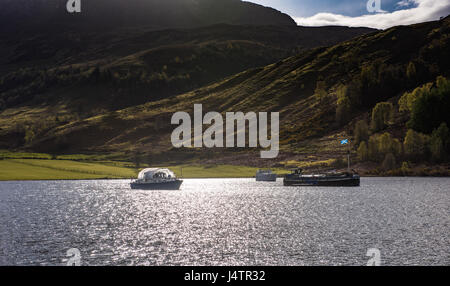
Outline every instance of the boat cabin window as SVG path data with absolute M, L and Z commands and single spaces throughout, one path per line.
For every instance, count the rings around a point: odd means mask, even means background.
M 167 174 L 162 172 L 157 172 L 159 173 L 155 173 L 153 177 L 154 178 L 166 178 L 167 176 Z

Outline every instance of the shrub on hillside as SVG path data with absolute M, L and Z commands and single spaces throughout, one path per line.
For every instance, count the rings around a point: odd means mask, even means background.
M 366 120 L 360 120 L 355 124 L 354 133 L 354 142 L 356 145 L 363 141 L 364 141 L 368 140 L 369 136 L 369 129 Z
M 403 152 L 401 142 L 397 139 L 392 137 L 389 133 L 386 132 L 380 135 L 376 134 L 370 136 L 367 146 L 367 159 L 372 161 L 379 162 L 383 160 L 388 153 L 392 154 L 395 156 L 401 156 Z
M 391 119 L 392 117 L 393 107 L 392 103 L 388 102 L 381 102 L 377 104 L 376 105 L 372 112 L 372 117 L 371 126 L 373 131 L 376 132 L 384 129 Z
M 346 86 L 342 86 L 338 91 L 338 96 L 336 112 L 336 121 L 337 121 L 339 125 L 343 125 L 349 121 L 351 115 L 350 113 L 351 111 L 351 106 L 350 101 L 347 95 L 346 96 L 347 90 Z
M 379 161 L 380 159 L 380 155 L 378 151 L 378 140 L 377 135 L 373 135 L 369 138 L 368 145 L 368 159 L 374 161 Z
M 411 159 L 416 161 L 422 158 L 424 158 L 427 152 L 427 147 L 429 140 L 429 136 L 422 134 L 411 129 L 410 128 L 407 132 L 403 145 L 404 145 L 404 149 L 405 155 L 409 156 Z
M 429 134 L 443 122 L 450 126 L 450 117 L 448 113 L 450 109 L 450 80 L 439 76 L 436 81 L 436 87 L 429 90 L 424 90 L 421 95 L 417 97 L 412 105 L 411 113 L 411 117 L 407 125 L 407 127 L 423 133 Z
M 368 159 L 368 152 L 367 143 L 364 141 L 362 141 L 359 146 L 357 150 L 358 159 L 362 161 L 367 161 Z
M 418 87 L 411 92 L 407 92 L 403 94 L 403 96 L 399 99 L 398 103 L 400 112 L 411 112 L 414 104 L 417 99 L 418 98 L 422 96 L 425 92 L 429 92 L 434 84 L 430 83 L 429 83 L 422 86 Z
M 407 78 L 411 81 L 416 81 L 417 72 L 416 69 L 415 64 L 413 62 L 409 62 L 409 64 L 407 66 L 406 72 Z
M 396 166 L 396 161 L 395 156 L 391 153 L 387 153 L 385 157 L 382 164 L 382 169 L 386 171 L 388 171 L 394 169 Z
M 433 131 L 430 140 L 430 150 L 433 160 L 438 162 L 446 160 L 449 153 L 450 141 L 450 134 L 449 129 L 445 123 L 442 123 L 439 127 Z
M 327 100 L 328 94 L 326 89 L 326 85 L 324 81 L 317 81 L 316 86 L 316 90 L 315 88 L 314 95 L 316 96 L 320 103 L 322 103 Z
M 397 156 L 402 154 L 402 147 L 401 143 L 398 139 L 392 138 L 390 134 L 386 132 L 384 133 L 378 137 L 378 149 L 380 153 L 385 154 L 391 153 Z

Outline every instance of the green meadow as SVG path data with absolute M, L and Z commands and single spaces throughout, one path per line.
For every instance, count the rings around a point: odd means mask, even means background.
M 69 180 L 74 179 L 107 179 L 130 178 L 136 176 L 136 171 L 130 168 L 109 166 L 99 163 L 90 163 L 65 160 L 22 159 L 4 159 L 0 161 L 0 180 L 61 180 L 65 179 Z
M 0 152 L 0 180 L 68 180 L 91 179 L 116 179 L 135 178 L 140 170 L 149 166 L 145 165 L 141 165 L 139 169 L 131 162 L 118 161 L 94 160 L 93 157 L 76 155 L 54 158 L 47 154 Z M 158 166 L 170 168 L 177 176 L 185 178 L 237 178 L 254 177 L 257 168 L 244 166 L 224 165 L 210 165 L 186 164 L 182 165 Z M 273 170 L 280 174 L 286 173 L 286 171 L 281 169 Z M 78 160 L 69 160 L 64 158 L 78 158 Z
M 169 166 L 170 169 L 175 172 L 177 176 L 181 176 L 181 174 L 183 178 L 245 178 L 254 177 L 256 172 L 258 168 L 250 167 L 246 166 L 224 165 L 178 165 L 174 166 Z M 284 174 L 288 171 L 280 169 L 271 169 L 278 174 Z

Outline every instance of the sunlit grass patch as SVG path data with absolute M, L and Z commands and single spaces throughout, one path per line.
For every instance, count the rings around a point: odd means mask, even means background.
M 164 166 L 160 164 L 150 166 L 147 164 L 140 164 L 138 169 L 134 163 L 125 161 L 105 160 L 99 160 L 106 157 L 94 155 L 70 155 L 52 156 L 48 154 L 30 153 L 16 153 L 4 151 L 0 155 L 0 180 L 56 180 L 65 179 L 69 180 L 76 179 L 107 179 L 136 178 L 139 171 L 147 167 L 166 167 L 175 172 L 177 176 L 185 178 L 247 178 L 254 177 L 258 168 L 246 166 L 224 165 L 216 165 L 214 164 L 202 165 L 201 162 L 189 164 Z M 272 171 L 280 175 L 286 174 L 289 170 L 278 168 L 272 168 Z
M 258 168 L 245 166 L 225 165 L 178 165 L 176 166 L 169 166 L 170 169 L 175 172 L 176 176 L 181 176 L 181 168 L 182 170 L 182 174 L 184 178 L 249 178 L 254 177 Z M 272 171 L 276 173 L 281 175 L 289 172 L 280 168 L 273 168 Z
M 61 171 L 65 171 L 93 175 L 97 175 L 102 177 L 115 178 L 122 178 L 126 177 L 131 178 L 136 176 L 136 171 L 132 169 L 128 168 L 111 166 L 95 163 L 89 163 L 73 161 L 65 160 L 37 160 L 19 159 L 15 159 L 14 162 L 19 163 L 30 166 L 46 168 Z
M 32 159 L 51 159 L 52 157 L 51 155 L 42 153 L 37 153 L 17 152 L 11 152 L 7 150 L 0 150 L 0 158 L 3 159 L 19 159 L 23 158 Z
M 311 168 L 328 167 L 332 167 L 336 160 L 334 159 L 328 159 L 328 160 L 308 161 L 300 161 L 292 160 L 281 162 L 279 163 L 287 167 L 292 168 Z
M 25 164 L 11 160 L 0 160 L 0 180 L 57 180 L 68 179 L 66 180 L 75 179 L 96 179 L 100 178 L 105 177 L 100 175 L 94 174 L 82 173 L 71 171 L 54 169 L 30 165 Z

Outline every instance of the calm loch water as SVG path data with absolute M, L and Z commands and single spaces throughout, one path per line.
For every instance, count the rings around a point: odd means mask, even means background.
M 14 182 L 0 182 L 0 265 L 65 265 L 67 249 L 78 248 L 82 265 L 365 265 L 369 259 L 366 255 L 368 248 L 379 248 L 383 265 L 450 265 L 450 178 L 363 178 L 359 188 L 333 188 L 283 187 L 281 179 L 276 183 L 255 182 L 251 179 L 225 179 L 185 180 L 181 191 L 143 191 L 129 190 L 129 180 Z

